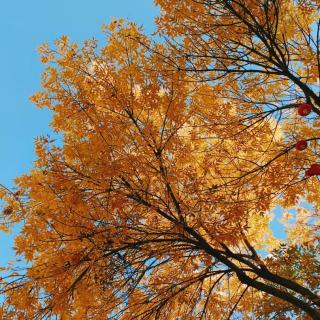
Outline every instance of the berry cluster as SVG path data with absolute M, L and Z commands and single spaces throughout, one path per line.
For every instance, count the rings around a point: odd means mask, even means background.
M 299 116 L 306 116 L 310 114 L 312 110 L 312 105 L 308 103 L 302 103 L 297 106 L 297 112 Z M 318 163 L 313 163 L 310 168 L 306 170 L 306 176 L 320 175 L 320 164 Z M 296 150 L 301 151 L 305 150 L 308 146 L 308 142 L 305 140 L 301 140 L 297 142 L 295 146 Z

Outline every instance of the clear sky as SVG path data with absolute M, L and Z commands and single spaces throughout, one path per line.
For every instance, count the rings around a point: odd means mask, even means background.
M 8 186 L 12 186 L 14 178 L 30 169 L 34 159 L 34 137 L 51 132 L 48 126 L 50 119 L 50 112 L 37 109 L 27 100 L 29 96 L 40 88 L 40 79 L 43 68 L 40 62 L 36 49 L 43 42 L 51 43 L 62 35 L 69 35 L 71 40 L 80 41 L 94 37 L 103 43 L 103 36 L 100 28 L 103 23 L 107 23 L 113 18 L 126 18 L 144 26 L 147 33 L 155 31 L 153 19 L 158 12 L 151 0 L 42 0 L 5 0 L 1 2 L 0 19 L 0 34 L 1 38 L 0 55 L 1 73 L 0 86 L 0 183 Z M 0 234 L 1 249 L 0 254 L 0 265 L 6 264 L 7 259 L 12 257 L 13 235 L 8 236 Z

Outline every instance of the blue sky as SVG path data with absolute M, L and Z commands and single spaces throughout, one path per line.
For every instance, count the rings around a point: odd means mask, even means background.
M 51 1 L 34 0 L 5 0 L 1 2 L 0 19 L 0 34 L 1 38 L 0 61 L 1 66 L 0 89 L 0 183 L 10 187 L 13 183 L 14 178 L 26 172 L 31 168 L 34 158 L 34 137 L 50 133 L 49 123 L 51 114 L 46 110 L 38 110 L 28 101 L 28 97 L 40 88 L 40 79 L 43 68 L 40 62 L 36 49 L 43 42 L 51 43 L 62 35 L 68 35 L 71 39 L 79 42 L 92 37 L 97 38 L 102 44 L 103 36 L 100 28 L 102 24 L 107 23 L 113 18 L 126 18 L 144 26 L 147 33 L 155 31 L 153 19 L 158 12 L 151 0 L 58 0 Z M 13 235 L 6 235 L 0 234 L 1 249 L 0 254 L 0 265 L 5 264 L 8 259 L 12 257 Z

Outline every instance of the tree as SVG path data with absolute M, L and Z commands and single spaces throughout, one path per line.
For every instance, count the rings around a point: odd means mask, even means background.
M 318 121 L 315 115 L 320 115 L 320 103 L 318 91 L 320 63 L 319 35 L 320 29 L 318 6 L 317 1 L 282 1 L 275 0 L 265 1 L 193 0 L 187 1 L 157 0 L 156 3 L 161 6 L 161 15 L 157 20 L 160 33 L 167 36 L 167 43 L 171 49 L 170 55 L 162 57 L 172 67 L 188 73 L 198 81 L 206 81 L 219 90 L 217 93 L 223 98 L 241 105 L 243 121 L 255 118 L 257 122 L 264 121 L 277 121 L 277 125 L 286 126 L 286 133 L 296 142 L 299 138 L 317 137 L 318 132 L 302 132 L 307 129 L 301 125 L 301 121 L 289 124 L 294 127 L 288 133 L 287 112 L 297 108 L 299 103 L 307 103 L 312 105 L 313 116 L 308 123 L 312 127 Z M 184 59 L 183 65 L 176 62 Z M 284 155 L 289 150 L 283 150 Z
M 48 137 L 41 137 L 36 140 L 37 161 L 29 174 L 16 179 L 17 190 L 1 192 L 6 205 L 3 211 L 4 223 L 23 221 L 23 228 L 15 243 L 17 255 L 23 255 L 28 264 L 25 271 L 13 266 L 2 279 L 1 286 L 5 298 L 0 314 L 3 319 L 188 319 L 234 319 L 238 317 L 264 319 L 319 319 L 319 254 L 317 178 L 311 175 L 305 179 L 304 172 L 317 158 L 317 117 L 298 118 L 295 111 L 298 101 L 282 106 L 289 82 L 271 73 L 264 85 L 260 84 L 264 73 L 243 72 L 239 78 L 227 70 L 200 70 L 208 61 L 221 63 L 217 56 L 192 58 L 183 50 L 198 53 L 192 45 L 207 37 L 193 33 L 183 38 L 184 26 L 189 30 L 190 26 L 181 20 L 175 32 L 165 10 L 179 5 L 173 1 L 159 2 L 165 8 L 158 27 L 166 25 L 168 34 L 175 43 L 152 44 L 135 25 L 115 21 L 105 28 L 107 45 L 98 50 L 96 41 L 87 41 L 82 48 L 63 37 L 56 42 L 56 49 L 41 46 L 42 60 L 47 66 L 42 79 L 43 90 L 31 98 L 40 107 L 47 107 L 53 111 L 52 128 L 61 134 L 63 141 L 61 147 Z M 271 211 L 278 204 L 287 207 L 296 206 L 300 198 L 306 198 L 315 209 L 297 208 L 296 219 L 287 219 L 291 232 L 285 244 L 273 237 L 269 225 L 272 218 Z M 196 13 L 201 27 L 199 9 L 207 8 L 203 2 L 184 1 L 185 12 Z M 302 151 L 296 149 L 296 142 L 302 138 L 309 142 L 308 148 Z M 313 116 L 317 111 L 317 105 L 309 94 L 305 100 L 313 105 Z M 279 121 L 274 115 L 276 111 L 283 115 Z M 227 41 L 231 34 L 220 34 Z M 254 97 L 262 97 L 262 102 L 256 101 Z M 245 68 L 239 59 L 239 68 Z M 231 62 L 223 66 L 233 67 Z

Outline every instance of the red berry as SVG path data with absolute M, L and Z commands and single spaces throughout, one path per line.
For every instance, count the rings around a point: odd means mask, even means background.
M 299 141 L 298 141 L 295 146 L 296 150 L 301 151 L 302 151 L 307 148 L 308 144 L 307 141 L 303 140 Z
M 313 175 L 310 169 L 307 169 L 305 173 L 306 176 L 312 176 Z
M 307 116 L 312 110 L 312 105 L 308 103 L 302 103 L 304 104 L 299 104 L 297 109 L 298 115 L 303 116 Z
M 311 170 L 317 174 L 320 174 L 320 164 L 318 163 L 314 163 L 316 164 L 312 164 L 310 168 Z
M 314 164 L 312 164 L 310 168 L 307 171 L 306 169 L 306 174 L 307 176 L 320 175 L 320 164 L 316 163 Z

